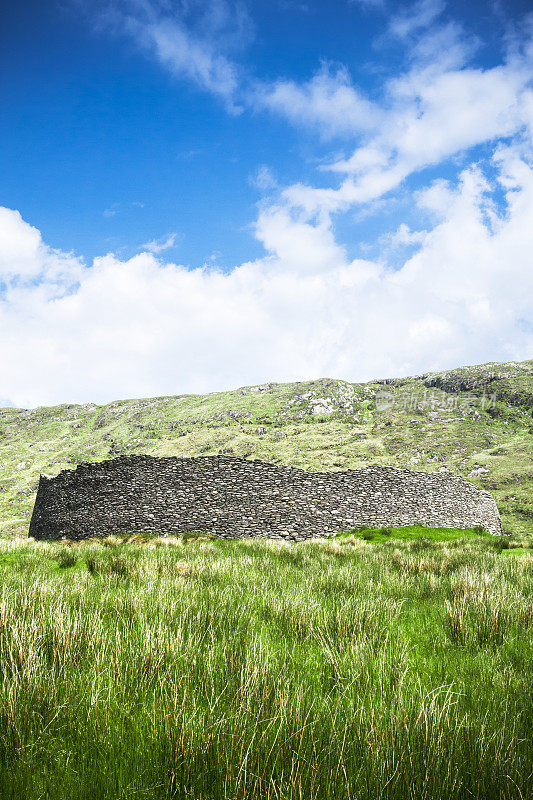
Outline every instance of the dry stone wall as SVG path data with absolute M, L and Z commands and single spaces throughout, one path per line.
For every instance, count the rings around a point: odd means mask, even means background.
M 82 463 L 74 470 L 66 470 L 52 478 L 41 476 L 29 533 L 37 539 L 83 538 L 139 531 L 162 533 L 204 530 L 224 538 L 266 537 L 296 540 L 332 534 L 358 526 L 402 526 L 417 523 L 433 526 L 465 527 L 480 525 L 494 535 L 502 532 L 498 511 L 493 497 L 461 477 L 450 473 L 426 473 L 388 467 L 373 466 L 342 472 L 314 472 L 252 460 L 222 456 L 190 458 L 137 456 L 125 456 L 98 463 Z

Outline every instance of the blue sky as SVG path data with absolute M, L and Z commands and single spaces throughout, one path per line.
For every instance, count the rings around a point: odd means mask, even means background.
M 214 255 L 227 267 L 262 253 L 250 230 L 261 193 L 252 181 L 261 166 L 267 165 L 282 183 L 325 179 L 316 172 L 321 161 L 354 145 L 351 132 L 341 131 L 322 142 L 319 131 L 293 127 L 285 118 L 256 108 L 229 114 L 223 101 L 181 75 L 172 75 L 154 59 L 139 52 L 138 47 L 112 21 L 106 22 L 109 5 L 94 3 L 78 4 L 52 1 L 5 4 L 1 56 L 5 118 L 0 141 L 3 204 L 17 209 L 40 230 L 50 246 L 76 251 L 91 259 L 110 250 L 131 256 L 143 243 L 176 231 L 175 258 L 196 267 Z M 369 4 L 338 1 L 331 3 L 252 2 L 246 9 L 247 21 L 231 52 L 247 81 L 308 80 L 325 61 L 346 67 L 359 87 L 371 97 L 381 95 L 383 82 L 410 58 L 405 46 L 386 34 L 391 12 Z M 450 4 L 445 18 L 460 19 L 468 31 L 484 39 L 474 61 L 488 67 L 500 61 L 505 27 L 526 11 L 526 3 L 507 4 L 504 19 L 486 2 Z M 355 252 L 387 222 L 368 218 L 363 225 L 343 225 L 344 240 Z M 455 166 L 445 162 L 435 173 L 448 177 Z M 204 4 L 196 3 L 196 14 L 206 9 Z
M 464 363 L 531 356 L 530 251 L 531 143 L 533 120 L 533 19 L 528 2 L 339 0 L 333 2 L 200 0 L 119 0 L 27 2 L 5 5 L 0 33 L 0 199 L 5 227 L 0 226 L 0 395 L 22 405 L 228 388 L 245 383 L 330 376 L 355 380 L 449 367 Z

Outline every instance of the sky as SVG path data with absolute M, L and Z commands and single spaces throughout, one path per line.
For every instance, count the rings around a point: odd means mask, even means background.
M 533 353 L 533 10 L 529 1 L 353 0 L 20 0 L 0 7 L 0 404 L 23 407 L 226 390 L 244 385 L 331 377 L 355 381 L 418 374 L 470 364 L 531 358 Z

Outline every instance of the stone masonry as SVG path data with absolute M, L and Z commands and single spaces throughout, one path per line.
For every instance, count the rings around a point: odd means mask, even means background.
M 329 535 L 359 526 L 403 526 L 418 523 L 429 526 L 468 527 L 480 525 L 493 534 L 502 534 L 500 518 L 493 496 L 453 473 L 428 473 L 377 466 L 341 472 L 314 472 L 252 460 L 221 456 L 189 458 L 141 456 L 122 457 L 98 463 L 83 463 L 52 478 L 41 476 L 29 533 L 37 539 L 79 539 L 140 531 L 164 534 L 172 532 L 207 531 L 224 538 L 261 537 L 296 540 Z

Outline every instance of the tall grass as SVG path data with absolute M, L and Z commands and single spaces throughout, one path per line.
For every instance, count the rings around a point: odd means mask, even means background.
M 526 798 L 532 795 L 533 737 L 531 703 L 533 560 L 529 555 L 511 559 L 483 538 L 445 543 L 397 541 L 391 535 L 384 544 L 355 539 L 287 545 L 264 541 L 224 542 L 178 540 L 66 546 L 0 541 L 0 796 L 2 800 L 156 798 L 208 800 L 428 800 L 464 798 Z

